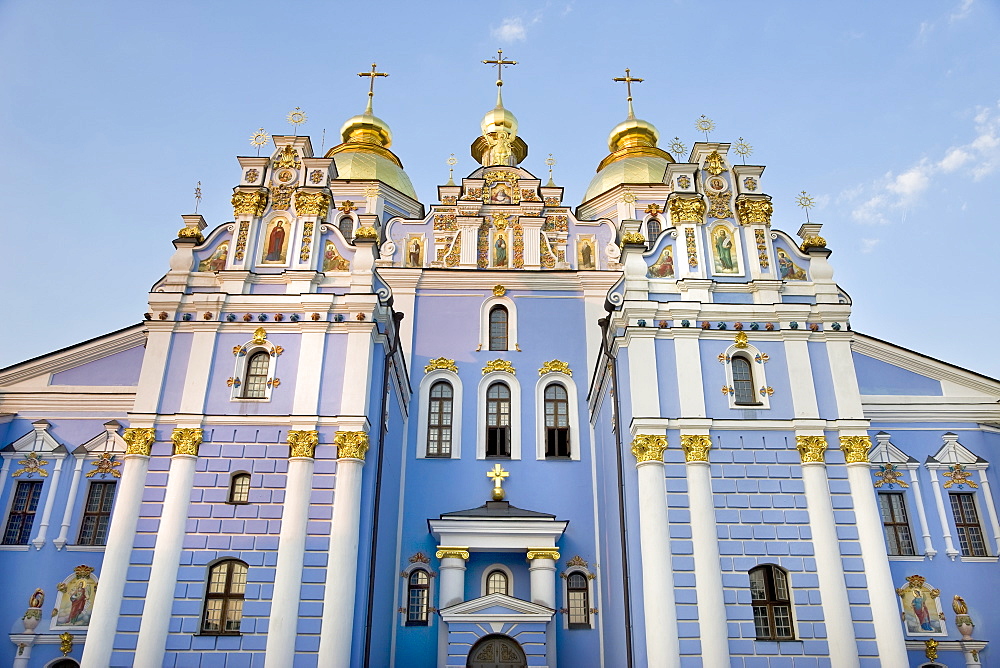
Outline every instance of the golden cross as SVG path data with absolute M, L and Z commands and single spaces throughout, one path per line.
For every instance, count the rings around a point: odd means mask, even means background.
M 371 104 L 371 100 L 373 96 L 373 92 L 374 82 L 376 77 L 386 77 L 390 74 L 382 72 L 377 72 L 377 65 L 373 62 L 371 72 L 366 72 L 358 73 L 358 77 L 369 77 L 370 81 L 370 86 L 368 95 L 369 97 L 369 105 Z
M 629 110 L 629 115 L 630 117 L 634 115 L 632 107 L 632 100 L 631 85 L 633 82 L 638 83 L 645 81 L 641 78 L 631 77 L 629 68 L 625 68 L 625 77 L 617 77 L 612 80 L 615 82 L 622 82 L 626 83 L 627 89 L 627 99 Z
M 492 492 L 492 498 L 496 501 L 502 501 L 505 495 L 502 485 L 503 479 L 509 477 L 509 472 L 503 470 L 501 465 L 497 463 L 492 470 L 488 471 L 486 475 L 494 481 L 494 488 Z
M 483 64 L 496 65 L 498 71 L 497 78 L 497 86 L 500 87 L 503 85 L 502 78 L 502 67 L 505 66 L 516 65 L 518 61 L 508 60 L 504 60 L 502 57 L 502 49 L 498 49 L 498 57 L 494 60 L 482 60 Z

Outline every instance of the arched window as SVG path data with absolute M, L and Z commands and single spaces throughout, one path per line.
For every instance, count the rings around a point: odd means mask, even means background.
M 240 630 L 248 567 L 246 563 L 238 560 L 223 560 L 210 567 L 206 593 L 201 633 L 205 634 L 222 635 L 230 635 L 239 634 Z
M 791 598 L 787 572 L 777 566 L 766 564 L 755 568 L 749 571 L 752 605 L 757 640 L 789 640 L 794 638 L 791 613 Z
M 490 310 L 489 317 L 489 350 L 494 351 L 504 351 L 508 350 L 508 312 L 506 307 L 501 305 L 496 305 Z
M 510 457 L 511 399 L 510 389 L 503 383 L 497 382 L 490 385 L 487 391 L 487 398 L 486 457 Z
M 568 618 L 568 625 L 570 629 L 590 628 L 590 613 L 588 581 L 585 575 L 578 571 L 574 571 L 567 578 Z
M 506 573 L 500 570 L 495 570 L 490 572 L 487 578 L 486 595 L 498 593 L 499 594 L 510 595 L 508 578 Z
M 269 365 L 269 353 L 265 351 L 259 351 L 251 356 L 247 364 L 246 378 L 243 387 L 243 398 L 266 398 L 267 385 Z
M 230 486 L 228 503 L 233 504 L 245 504 L 249 502 L 249 496 L 251 477 L 250 473 L 238 473 L 232 476 Z
M 428 622 L 429 596 L 429 586 L 430 582 L 428 572 L 422 569 L 416 569 L 410 573 L 408 580 L 408 592 L 407 596 L 408 600 L 406 626 L 426 626 Z
M 340 219 L 338 227 L 347 242 L 353 240 L 354 236 L 353 232 L 354 226 L 354 220 L 349 216 L 345 216 Z
M 757 403 L 754 390 L 754 386 L 750 362 L 746 358 L 741 355 L 735 355 L 731 360 L 735 403 L 748 405 Z
M 570 457 L 569 404 L 566 389 L 561 384 L 553 383 L 546 387 L 544 395 L 546 457 Z
M 427 446 L 427 457 L 451 457 L 452 429 L 453 391 L 450 383 L 442 380 L 435 383 L 431 386 L 428 419 Z
M 647 223 L 647 238 L 651 247 L 660 234 L 662 230 L 661 222 L 657 217 L 651 217 Z

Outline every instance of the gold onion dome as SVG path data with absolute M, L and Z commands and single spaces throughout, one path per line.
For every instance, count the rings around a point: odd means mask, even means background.
M 471 145 L 471 156 L 486 167 L 486 162 L 493 162 L 491 149 L 495 141 L 500 138 L 500 132 L 506 132 L 506 138 L 510 143 L 510 152 L 515 166 L 524 160 L 528 152 L 527 144 L 517 134 L 519 125 L 515 115 L 503 106 L 499 87 L 496 106 L 485 114 L 481 122 L 481 128 L 482 134 Z
M 372 111 L 371 97 L 369 103 L 364 113 L 348 119 L 341 128 L 342 143 L 332 148 L 326 153 L 326 157 L 333 157 L 337 168 L 338 179 L 347 180 L 377 180 L 416 200 L 416 194 L 399 158 L 390 150 L 392 135 L 388 124 L 374 115 Z
M 611 131 L 608 140 L 609 154 L 598 165 L 597 172 L 587 189 L 583 201 L 587 201 L 617 186 L 625 184 L 646 184 L 663 183 L 667 164 L 676 162 L 669 153 L 657 147 L 659 132 L 652 123 L 635 117 L 630 100 L 628 117 Z

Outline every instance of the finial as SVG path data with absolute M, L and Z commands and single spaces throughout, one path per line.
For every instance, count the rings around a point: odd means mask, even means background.
M 257 149 L 257 155 L 259 158 L 260 148 L 270 140 L 270 136 L 265 131 L 262 127 L 252 135 L 249 143 Z
M 494 468 L 488 471 L 486 476 L 494 481 L 494 487 L 491 493 L 492 501 L 502 501 L 505 497 L 505 491 L 502 487 L 503 479 L 509 477 L 509 472 L 503 470 L 501 465 L 497 463 Z
M 549 176 L 549 180 L 546 186 L 551 187 L 555 186 L 553 178 L 553 166 L 558 163 L 553 157 L 551 152 L 545 162 L 548 166 Z
M 306 122 L 307 120 L 307 114 L 301 110 L 300 107 L 296 107 L 293 111 L 289 112 L 286 118 L 287 122 L 293 125 L 295 137 L 297 134 L 298 126 Z
M 633 82 L 638 83 L 643 82 L 645 79 L 639 78 L 631 77 L 629 68 L 625 68 L 625 77 L 617 77 L 612 80 L 615 82 L 625 82 L 627 89 L 628 119 L 632 119 L 635 118 L 632 101 L 631 85 Z
M 796 202 L 800 208 L 805 210 L 807 217 L 807 222 L 809 222 L 809 209 L 815 205 L 815 200 L 803 190 L 796 198 Z
M 498 49 L 496 60 L 483 60 L 482 64 L 495 65 L 497 68 L 497 80 L 496 84 L 498 88 L 497 106 L 501 108 L 502 104 L 501 90 L 503 84 L 502 77 L 502 67 L 516 65 L 518 61 L 508 60 L 504 60 L 502 56 L 502 49 Z
M 321 140 L 321 149 L 320 154 L 322 154 L 325 146 L 325 131 L 326 133 L 325 127 L 322 131 Z
M 454 153 L 451 153 L 449 158 L 446 161 L 449 166 L 449 182 L 445 185 L 455 185 L 453 179 L 453 172 L 454 166 L 458 161 Z
M 687 151 L 687 147 L 679 138 L 675 136 L 669 147 L 670 152 L 679 158 Z
M 194 213 L 197 214 L 199 205 L 202 198 L 201 183 L 202 182 L 198 181 L 195 190 L 194 188 L 195 206 Z
M 705 133 L 706 141 L 709 139 L 709 133 L 715 129 L 715 123 L 703 114 L 695 123 L 697 131 Z
M 369 84 L 368 101 L 365 113 L 368 114 L 373 114 L 373 109 L 372 102 L 374 93 L 373 92 L 374 82 L 377 77 L 386 77 L 390 74 L 383 72 L 378 72 L 376 63 L 372 63 L 372 68 L 370 72 L 357 73 L 359 77 L 369 77 Z
M 746 165 L 746 158 L 753 153 L 753 147 L 745 142 L 743 138 L 739 137 L 737 142 L 734 146 L 735 152 L 743 158 L 743 164 Z

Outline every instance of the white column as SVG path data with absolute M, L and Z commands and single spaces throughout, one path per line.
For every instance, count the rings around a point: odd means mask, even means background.
M 338 432 L 336 436 L 338 449 L 338 460 L 330 548 L 327 569 L 328 576 L 324 598 L 321 635 L 318 656 L 318 665 L 328 668 L 350 668 L 356 587 L 359 535 L 362 470 L 368 445 L 367 433 L 361 432 Z
M 953 561 L 960 552 L 954 546 L 949 520 L 946 511 L 936 469 L 928 468 L 931 480 L 936 506 L 945 544 L 945 551 L 948 557 Z
M 465 581 L 466 561 L 469 557 L 468 549 L 462 547 L 440 546 L 436 554 L 440 561 L 439 596 L 439 609 L 443 609 L 465 601 Z
M 58 485 L 62 466 L 65 456 L 60 455 L 55 458 L 55 462 L 43 512 L 36 536 L 32 541 L 37 550 L 41 549 L 45 542 L 52 511 L 58 489 Z
M 646 656 L 648 666 L 680 667 L 679 645 L 671 562 L 664 471 L 662 455 L 667 445 L 666 436 L 639 435 L 634 438 L 632 450 L 637 460 L 640 548 L 643 578 L 643 603 L 646 632 Z
M 556 561 L 559 557 L 559 551 L 552 549 L 529 549 L 527 555 L 529 562 L 530 594 L 531 601 L 537 604 L 556 609 L 556 594 L 555 585 Z
M 928 524 L 917 469 L 909 469 L 912 490 L 914 495 L 914 502 L 916 506 L 917 514 L 923 541 L 923 554 L 932 559 L 937 554 L 937 550 L 933 547 L 933 543 Z
M 687 460 L 686 469 L 691 527 L 702 660 L 704 666 L 728 666 L 730 662 L 727 615 L 724 599 L 720 557 L 709 461 L 709 452 L 711 440 L 709 435 L 681 435 L 682 444 Z
M 884 538 L 867 456 L 871 442 L 866 435 L 841 437 L 841 443 L 846 455 L 848 477 L 854 508 L 872 613 L 877 646 L 882 668 L 905 668 L 909 665 Z M 858 441 L 844 441 L 855 437 Z
M 802 459 L 802 474 L 816 563 L 818 581 L 823 607 L 831 665 L 840 668 L 850 668 L 860 666 L 860 661 L 849 603 L 824 457 L 826 442 L 824 436 L 797 436 L 797 442 Z
M 128 428 L 123 437 L 128 444 L 122 469 L 121 481 L 118 485 L 99 579 L 100 589 L 94 600 L 94 606 L 81 662 L 82 668 L 107 668 L 110 664 L 124 587 L 149 464 L 149 453 L 155 438 L 153 428 Z
M 15 641 L 15 657 L 12 666 L 15 668 L 28 668 L 32 649 L 35 641 L 27 642 L 21 641 Z
M 985 469 L 979 469 L 979 476 L 982 491 L 990 520 L 991 528 L 996 550 L 995 554 L 1000 554 L 1000 523 L 994 498 L 991 492 L 990 486 Z
M 282 522 L 280 531 L 273 594 L 271 604 L 265 653 L 265 666 L 281 668 L 293 665 L 302 578 L 307 527 L 313 482 L 314 462 L 313 456 L 318 440 L 316 431 L 290 431 L 288 437 L 291 448 L 285 487 L 285 499 L 282 505 Z
M 160 666 L 163 661 L 173 603 L 181 552 L 183 543 L 197 456 L 197 448 L 201 440 L 201 430 L 197 429 L 196 443 L 191 450 L 191 441 L 181 442 L 181 429 L 176 429 L 173 436 L 175 453 L 171 458 L 168 478 L 156 541 L 134 660 L 136 666 Z
M 66 502 L 59 535 L 53 542 L 57 549 L 62 549 L 65 545 L 68 539 L 68 533 L 74 509 L 77 492 L 82 475 L 82 470 L 84 462 L 84 456 L 80 455 L 75 455 L 75 464 L 69 494 Z

